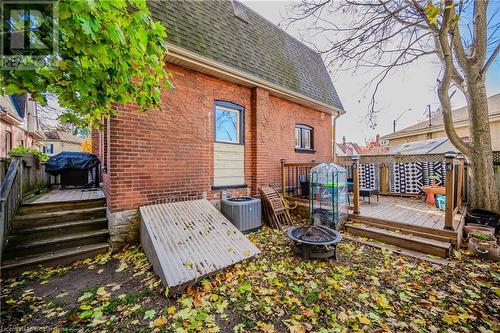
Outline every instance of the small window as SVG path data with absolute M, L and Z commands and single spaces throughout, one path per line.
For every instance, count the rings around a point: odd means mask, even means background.
M 12 149 L 12 136 L 11 132 L 7 131 L 5 131 L 5 152 L 8 154 Z
M 43 152 L 46 154 L 53 154 L 53 144 L 48 144 L 43 147 Z
M 298 150 L 313 150 L 313 130 L 311 127 L 304 125 L 296 125 L 295 128 L 295 148 Z
M 243 144 L 243 107 L 229 102 L 216 102 L 215 109 L 215 141 L 220 143 Z

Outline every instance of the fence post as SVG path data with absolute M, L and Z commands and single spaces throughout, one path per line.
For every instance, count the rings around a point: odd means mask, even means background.
M 280 161 L 281 165 L 281 191 L 284 198 L 286 195 L 286 187 L 285 170 L 285 159 L 281 159 Z
M 360 214 L 359 203 L 359 156 L 354 156 L 352 157 L 353 163 L 353 203 L 354 207 L 353 212 L 354 214 L 359 215 Z
M 445 155 L 446 180 L 445 195 L 445 224 L 444 229 L 449 230 L 454 230 L 453 224 L 454 210 L 454 159 L 457 153 L 451 152 L 446 152 Z

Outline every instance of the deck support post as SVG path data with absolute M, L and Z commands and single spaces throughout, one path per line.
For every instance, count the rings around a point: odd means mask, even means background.
M 460 213 L 462 205 L 462 198 L 464 179 L 464 160 L 463 155 L 459 154 L 455 157 L 458 161 L 458 168 L 457 173 L 458 171 L 457 182 L 457 211 Z
M 285 196 L 286 198 L 286 186 L 285 169 L 285 159 L 281 159 L 280 161 L 281 165 L 281 192 L 284 198 Z
M 359 215 L 360 214 L 359 201 L 359 156 L 354 156 L 352 157 L 353 163 L 353 204 L 354 208 L 353 210 L 353 214 Z
M 457 153 L 451 152 L 446 152 L 445 155 L 446 180 L 445 195 L 445 224 L 444 229 L 453 231 L 454 229 L 453 225 L 454 209 L 454 180 L 454 160 Z

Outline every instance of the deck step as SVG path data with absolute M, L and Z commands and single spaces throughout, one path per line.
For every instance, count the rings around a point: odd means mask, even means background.
M 93 227 L 98 227 L 98 229 L 101 227 L 106 226 L 107 220 L 105 217 L 99 217 L 97 218 L 56 223 L 37 226 L 28 227 L 21 229 L 16 230 L 12 236 L 18 236 L 26 234 L 32 234 L 40 235 L 40 233 L 60 230 L 64 230 L 66 232 L 70 231 L 76 228 Z
M 68 264 L 78 260 L 94 256 L 98 254 L 107 252 L 110 244 L 106 242 L 102 242 L 89 245 L 73 247 L 46 253 L 26 256 L 18 259 L 4 260 L 1 267 L 2 272 L 2 276 L 7 275 L 15 274 L 16 272 L 41 265 L 47 267 Z
M 352 234 L 381 241 L 390 244 L 416 251 L 446 258 L 448 257 L 451 251 L 452 247 L 451 243 L 423 237 L 406 233 L 399 233 L 395 231 L 369 225 L 347 223 L 346 230 Z
M 12 242 L 8 242 L 3 255 L 5 259 L 20 258 L 32 254 L 40 254 L 71 247 L 88 245 L 107 241 L 110 232 L 106 229 L 92 231 L 80 232 L 54 236 L 45 238 L 37 238 L 32 240 Z
M 105 206 L 106 202 L 104 198 L 100 198 L 98 199 L 81 200 L 67 201 L 56 202 L 38 203 L 24 203 L 20 205 L 16 213 L 18 215 L 24 215 L 42 213 L 54 212 L 70 210 L 89 208 L 97 207 L 101 207 Z
M 15 230 L 55 223 L 95 218 L 104 217 L 106 213 L 106 207 L 102 206 L 103 207 L 96 207 L 79 209 L 48 212 L 20 215 L 15 215 L 13 222 L 13 229 Z
M 406 234 L 410 234 L 423 237 L 445 242 L 450 242 L 452 239 L 452 237 L 444 235 L 440 233 L 436 233 L 436 229 L 429 228 L 417 226 L 391 221 L 391 223 L 387 223 L 386 221 L 381 222 L 380 220 L 372 219 L 368 219 L 364 217 L 354 215 L 349 217 L 351 221 L 375 227 Z

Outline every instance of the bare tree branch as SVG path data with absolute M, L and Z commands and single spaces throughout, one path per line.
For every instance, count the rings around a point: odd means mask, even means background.
M 456 132 L 453 122 L 453 118 L 449 93 L 450 85 L 452 81 L 453 71 L 453 64 L 452 53 L 449 39 L 450 25 L 453 17 L 452 0 L 446 0 L 442 25 L 439 32 L 438 41 L 443 53 L 444 67 L 444 73 L 439 83 L 438 94 L 441 104 L 445 130 L 452 144 L 466 156 L 470 157 L 470 147 L 462 141 Z M 457 37 L 453 34 L 451 34 L 451 43 L 453 43 L 453 38 Z
M 500 51 L 500 43 L 498 43 L 495 49 L 481 70 L 481 74 L 485 75 L 491 65 L 494 61 L 498 55 Z

